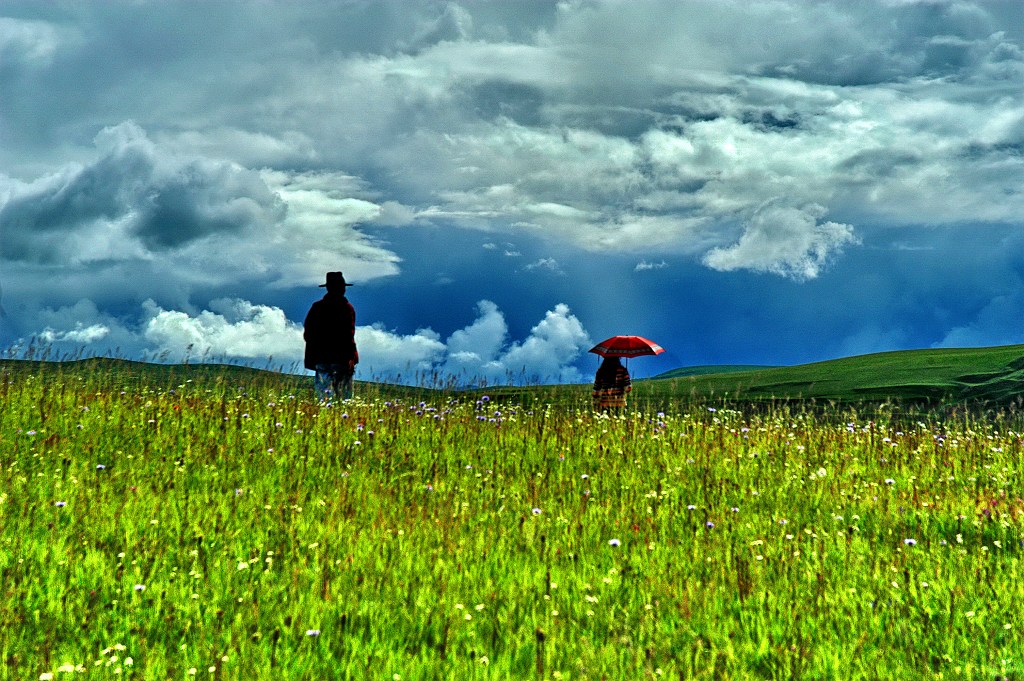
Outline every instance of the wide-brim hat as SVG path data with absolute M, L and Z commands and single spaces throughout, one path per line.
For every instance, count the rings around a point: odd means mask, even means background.
M 339 271 L 335 272 L 330 272 L 326 273 L 326 282 L 318 287 L 346 287 L 354 285 L 346 282 L 342 272 Z

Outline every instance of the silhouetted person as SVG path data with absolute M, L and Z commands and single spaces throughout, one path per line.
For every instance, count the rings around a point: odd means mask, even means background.
M 319 285 L 328 289 L 322 299 L 313 303 L 304 321 L 304 339 L 306 343 L 304 362 L 305 367 L 316 372 L 315 387 L 317 395 L 326 399 L 332 391 L 336 397 L 347 399 L 352 396 L 353 378 L 355 367 L 359 360 L 355 339 L 355 310 L 346 297 L 346 290 L 348 286 L 341 272 L 327 272 L 326 283 Z
M 593 400 L 595 410 L 604 411 L 611 409 L 617 410 L 626 407 L 627 394 L 631 391 L 631 380 L 628 372 L 618 357 L 613 356 L 605 358 L 597 371 L 593 388 Z

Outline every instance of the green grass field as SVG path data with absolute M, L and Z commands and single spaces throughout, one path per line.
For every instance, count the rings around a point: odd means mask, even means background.
M 791 399 L 817 399 L 849 402 L 891 400 L 903 400 L 936 403 L 961 400 L 1007 402 L 1024 393 L 1024 345 L 985 348 L 957 349 L 937 349 L 880 353 L 790 367 L 776 367 L 739 371 L 727 366 L 728 371 L 681 377 L 678 370 L 656 377 L 655 394 L 683 395 L 690 394 L 703 398 L 714 396 L 740 400 Z
M 1011 407 L 987 417 L 971 410 L 890 420 L 883 408 L 863 417 L 849 402 L 811 410 L 798 401 L 738 409 L 663 381 L 638 382 L 633 410 L 613 418 L 591 412 L 584 387 L 461 393 L 360 385 L 357 400 L 327 407 L 313 401 L 308 381 L 241 370 L 89 362 L 75 365 L 4 365 L 0 390 L 0 679 L 122 678 L 155 679 L 921 679 L 1024 678 L 1024 581 L 1020 458 L 1024 428 Z M 941 381 L 1012 379 L 1016 348 L 925 361 L 910 372 L 955 365 Z

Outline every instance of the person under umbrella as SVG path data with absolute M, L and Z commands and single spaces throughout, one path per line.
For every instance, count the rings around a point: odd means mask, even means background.
M 665 350 L 656 343 L 640 336 L 624 336 L 620 335 L 609 338 L 596 345 L 589 351 L 605 358 L 596 373 L 593 391 L 594 408 L 598 411 L 620 410 L 626 407 L 627 394 L 631 391 L 631 379 L 627 369 L 622 364 L 620 358 L 660 354 Z
M 627 369 L 622 364 L 618 356 L 606 356 L 601 364 L 596 373 L 593 389 L 594 410 L 603 411 L 617 410 L 625 408 L 627 403 L 627 395 L 631 390 L 631 379 Z

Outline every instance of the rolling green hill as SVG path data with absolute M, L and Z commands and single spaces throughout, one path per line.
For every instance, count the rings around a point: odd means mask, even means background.
M 685 367 L 634 383 L 633 399 L 638 402 L 667 403 L 683 400 L 726 400 L 749 401 L 814 399 L 847 402 L 874 402 L 892 400 L 933 404 L 963 402 L 1007 404 L 1024 397 L 1024 345 L 983 348 L 910 350 L 872 354 L 786 367 L 764 367 L 736 365 Z M 43 373 L 51 381 L 88 379 L 112 387 L 142 387 L 166 390 L 191 380 L 197 387 L 221 385 L 241 390 L 263 387 L 287 391 L 312 390 L 311 377 L 221 364 L 166 365 L 96 358 L 66 362 L 0 360 L 0 373 L 10 376 Z M 559 402 L 584 399 L 589 395 L 589 384 L 475 389 L 471 392 L 487 393 L 497 398 L 528 398 Z M 382 397 L 420 397 L 435 392 L 428 388 L 362 383 L 363 390 Z
M 708 375 L 709 374 L 719 374 L 765 370 L 778 367 L 765 365 L 698 365 L 700 366 L 683 367 L 671 370 L 655 376 L 651 377 L 652 380 Z
M 970 400 L 986 402 L 1006 402 L 1024 394 L 1024 345 L 985 348 L 912 350 L 870 354 L 802 365 L 682 377 L 657 378 L 649 380 L 652 396 L 683 395 L 727 397 L 733 399 L 823 399 L 845 401 L 873 401 L 890 399 L 928 402 Z

